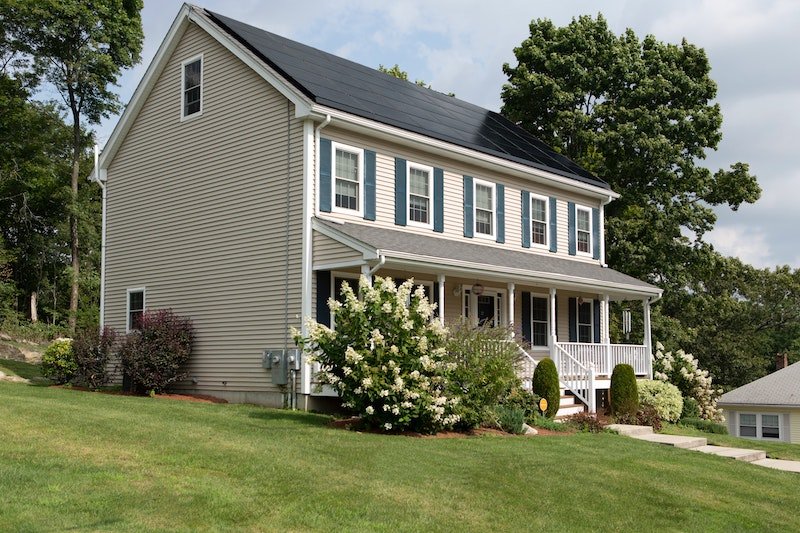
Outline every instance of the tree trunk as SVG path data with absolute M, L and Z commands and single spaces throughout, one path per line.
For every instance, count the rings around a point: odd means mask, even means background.
M 68 326 L 71 334 L 75 333 L 79 295 L 79 279 L 80 269 L 78 231 L 78 184 L 80 168 L 81 137 L 80 132 L 80 115 L 73 110 L 73 153 L 71 183 L 70 235 L 71 243 L 71 256 L 72 276 Z
M 38 323 L 38 293 L 35 291 L 33 291 L 30 296 L 30 314 L 32 323 Z

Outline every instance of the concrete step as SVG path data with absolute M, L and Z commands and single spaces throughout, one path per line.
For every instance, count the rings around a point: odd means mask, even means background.
M 792 472 L 800 473 L 800 461 L 794 461 L 774 459 L 762 459 L 753 461 L 752 464 L 775 469 Z
M 760 461 L 766 459 L 766 452 L 761 450 L 746 449 L 709 445 L 705 445 L 694 448 L 698 451 L 723 457 L 727 457 L 742 461 L 749 462 Z
M 653 434 L 653 430 L 651 426 L 645 426 L 622 424 L 613 424 L 606 426 L 606 428 L 619 434 L 625 436 L 632 436 Z
M 641 435 L 635 435 L 631 437 L 641 440 L 686 449 L 693 449 L 708 445 L 707 444 L 707 439 L 699 437 L 692 437 L 663 434 L 643 434 Z
M 584 407 L 581 403 L 576 405 L 566 406 L 560 406 L 555 418 L 557 419 L 569 416 L 575 414 L 584 412 Z

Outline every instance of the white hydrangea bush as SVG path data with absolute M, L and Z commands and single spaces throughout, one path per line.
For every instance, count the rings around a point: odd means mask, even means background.
M 429 303 L 422 286 L 414 287 L 412 279 L 397 287 L 391 278 L 376 277 L 371 286 L 362 275 L 357 295 L 345 281 L 342 287 L 344 304 L 330 298 L 328 303 L 335 326 L 335 331 L 312 320 L 307 324 L 308 336 L 304 338 L 295 331 L 294 340 L 304 351 L 309 361 L 319 363 L 318 382 L 329 385 L 339 393 L 344 407 L 359 415 L 368 426 L 389 431 L 413 431 L 429 433 L 452 427 L 460 418 L 454 411 L 460 398 L 445 394 L 453 364 L 445 362 L 447 330 L 433 316 L 435 305 Z
M 657 341 L 654 359 L 654 379 L 671 383 L 678 387 L 683 396 L 695 399 L 700 410 L 701 418 L 718 422 L 724 421 L 721 410 L 717 406 L 717 400 L 723 389 L 714 389 L 712 382 L 713 378 L 709 375 L 708 371 L 699 368 L 697 359 L 692 355 L 679 350 L 674 353 L 665 351 L 661 343 Z
M 652 406 L 663 421 L 675 423 L 679 420 L 683 409 L 683 397 L 678 387 L 668 382 L 657 380 L 638 380 L 637 385 L 640 405 Z

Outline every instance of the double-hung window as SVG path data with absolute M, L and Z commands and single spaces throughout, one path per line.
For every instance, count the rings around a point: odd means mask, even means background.
M 432 221 L 433 177 L 433 169 L 430 167 L 409 163 L 407 172 L 408 186 L 407 185 L 408 197 L 408 220 L 410 225 L 417 225 L 425 227 L 432 227 Z
M 475 207 L 474 218 L 475 224 L 474 233 L 479 236 L 495 238 L 495 185 L 491 183 L 476 181 L 474 187 L 474 199 Z
M 535 245 L 544 246 L 548 246 L 548 198 L 539 196 L 531 195 L 531 243 Z
M 145 288 L 127 289 L 126 322 L 126 328 L 128 332 L 140 329 L 141 323 L 145 308 Z
M 334 177 L 333 181 L 334 193 L 334 210 L 354 214 L 361 214 L 363 197 L 363 150 L 336 143 L 333 143 L 333 159 Z
M 579 299 L 577 307 L 577 320 L 578 342 L 585 343 L 591 343 L 593 339 L 593 304 L 592 300 L 580 301 Z
M 584 254 L 592 254 L 592 224 L 591 209 L 576 206 L 576 234 L 577 252 Z
M 780 439 L 780 434 L 779 415 L 775 414 L 761 414 L 761 437 L 765 439 Z
M 194 116 L 198 116 L 202 114 L 203 108 L 202 102 L 203 98 L 203 58 L 202 55 L 190 59 L 182 63 L 182 120 Z
M 544 347 L 548 346 L 548 300 L 546 297 L 532 296 L 531 305 L 531 317 L 532 321 L 531 334 L 531 344 L 535 347 Z
M 780 440 L 781 436 L 780 418 L 780 414 L 769 414 L 739 413 L 738 418 L 738 429 L 740 437 Z
M 745 414 L 743 413 L 739 415 L 739 437 L 748 437 L 757 438 L 757 414 Z

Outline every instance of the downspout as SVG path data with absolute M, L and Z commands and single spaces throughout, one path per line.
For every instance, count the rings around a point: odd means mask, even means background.
M 319 167 L 319 145 L 320 131 L 331 122 L 331 116 L 327 114 L 325 120 L 314 129 L 312 119 L 307 119 L 304 123 L 304 167 L 303 206 L 303 234 L 301 292 L 302 292 L 301 335 L 305 338 L 308 334 L 306 322 L 311 316 L 311 302 L 313 246 L 312 219 L 317 213 L 318 202 L 314 202 L 314 188 L 316 171 Z M 311 365 L 305 362 L 305 358 L 303 358 L 301 381 L 302 392 L 305 396 L 304 410 L 308 410 L 308 396 L 311 392 Z
M 381 268 L 382 268 L 386 261 L 386 257 L 382 254 L 380 254 L 379 257 L 379 262 L 373 267 L 369 270 L 368 275 L 370 279 L 371 279 L 376 272 Z
M 106 220 L 107 190 L 106 185 L 100 176 L 99 161 L 99 148 L 96 144 L 94 147 L 94 162 L 95 170 L 93 178 L 101 188 L 102 194 L 101 242 L 101 261 L 100 284 L 100 295 L 99 324 L 101 335 L 104 327 L 105 295 L 106 263 L 105 259 L 106 255 Z

